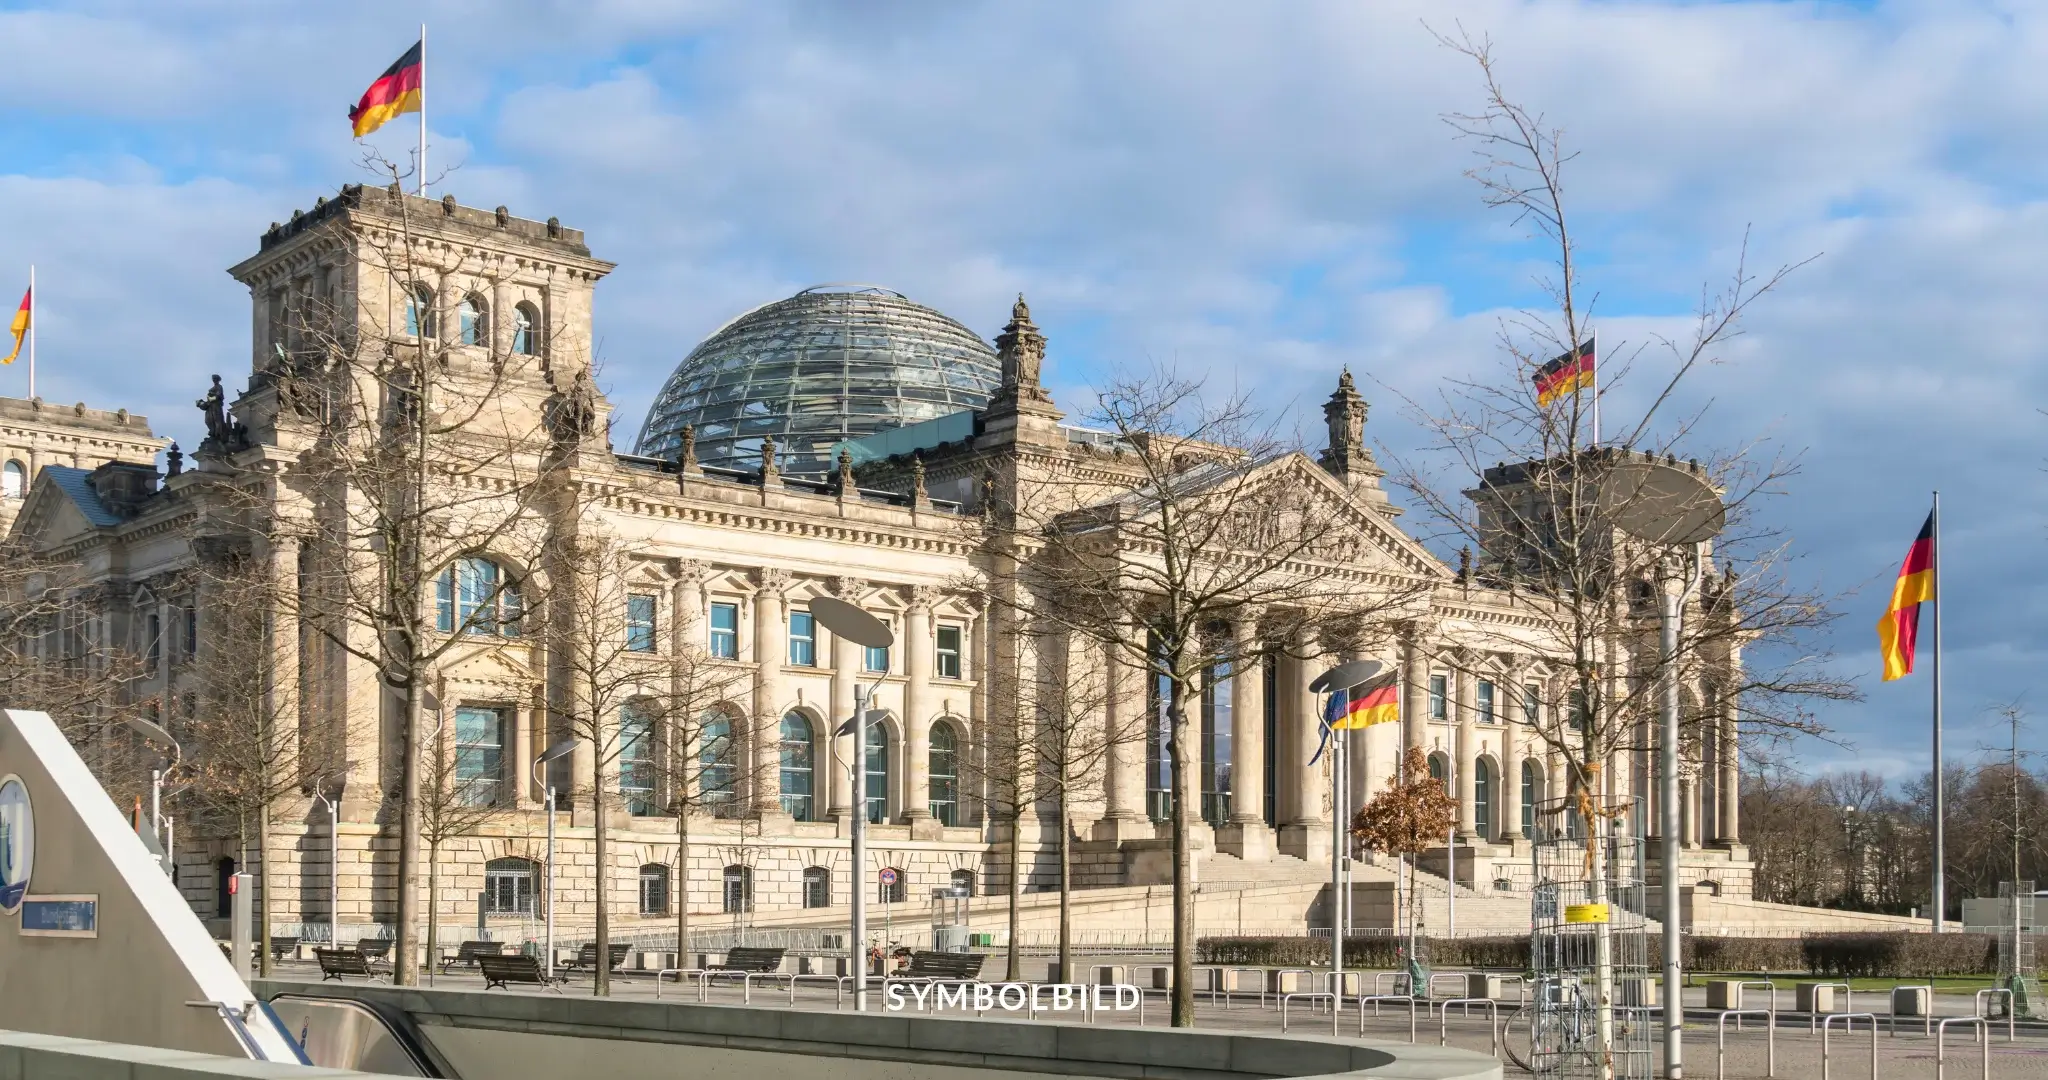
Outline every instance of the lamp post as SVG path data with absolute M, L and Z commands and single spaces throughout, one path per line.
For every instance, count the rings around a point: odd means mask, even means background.
M 339 949 L 338 932 L 338 802 L 327 795 L 323 789 L 315 789 L 312 798 L 323 807 L 329 817 L 330 863 L 329 914 L 329 947 Z
M 169 875 L 174 857 L 168 844 L 164 844 L 161 808 L 163 779 L 182 762 L 182 747 L 162 726 L 139 717 L 129 717 L 126 722 L 129 727 L 148 741 L 162 744 L 170 747 L 172 758 L 168 765 L 151 770 L 150 824 L 152 835 L 162 847 L 163 866 Z
M 1344 886 L 1350 861 L 1347 824 L 1349 795 L 1348 728 L 1333 726 L 1330 736 L 1333 843 L 1331 857 L 1331 992 L 1338 1007 L 1333 1009 L 1333 1029 L 1341 1007 L 1344 939 L 1350 898 Z M 1379 661 L 1360 660 L 1344 663 L 1330 669 L 1311 682 L 1310 692 L 1331 694 L 1347 692 L 1377 677 L 1384 667 Z M 1347 718 L 1337 718 L 1341 725 Z
M 857 1011 L 867 1011 L 865 864 L 866 795 L 860 784 L 860 764 L 865 753 L 867 724 L 873 721 L 866 706 L 873 690 L 856 682 L 854 688 L 854 714 L 835 730 L 835 736 L 858 735 L 847 769 L 853 819 L 850 840 L 852 869 L 851 925 L 849 949 L 853 960 Z M 811 615 L 831 633 L 863 648 L 890 648 L 894 643 L 894 634 L 883 622 L 852 604 L 832 597 L 816 597 L 810 602 Z
M 554 852 L 555 838 L 555 785 L 541 778 L 540 771 L 544 766 L 573 752 L 576 745 L 575 738 L 566 738 L 555 743 L 534 760 L 530 773 L 535 783 L 543 786 L 545 795 L 546 833 L 545 901 L 546 905 L 545 919 L 544 960 L 546 975 L 552 980 L 555 958 L 555 914 L 553 905 L 555 868 Z
M 1702 545 L 1716 537 L 1725 525 L 1725 505 L 1702 474 L 1650 459 L 1628 457 L 1610 466 L 1597 491 L 1598 512 L 1614 527 L 1640 541 L 1683 559 L 1683 586 L 1677 590 L 1659 582 L 1660 697 L 1661 729 L 1658 788 L 1662 865 L 1664 1070 L 1667 1080 L 1681 1080 L 1683 1074 L 1679 865 L 1680 861 L 1678 797 L 1679 686 L 1678 657 L 1683 606 L 1699 577 Z

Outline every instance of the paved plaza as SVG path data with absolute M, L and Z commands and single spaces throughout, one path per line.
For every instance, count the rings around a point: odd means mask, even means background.
M 1809 1017 L 1787 1011 L 1778 1016 L 1775 1074 L 1768 1073 L 1766 1039 L 1760 1019 L 1727 1026 L 1725 1076 L 1817 1080 L 1823 1076 L 1821 1035 L 1809 1031 Z M 1895 1032 L 1885 1011 L 1887 995 L 1877 991 L 1856 995 L 1856 1008 L 1877 1010 L 1877 1074 L 1881 1079 L 1936 1076 L 1936 1041 L 1917 1019 L 1901 1019 Z M 2009 1042 L 2007 1024 L 1998 1020 L 1990 1028 L 1989 1075 L 2006 1080 L 2048 1077 L 2048 1023 L 2019 1022 Z M 1279 1032 L 1284 1022 L 1278 995 L 1233 994 L 1228 1002 L 1204 992 L 1197 995 L 1198 1026 L 1211 1031 Z M 1487 1053 L 1496 1051 L 1483 1010 L 1465 1016 L 1455 1007 L 1446 1021 L 1436 1009 L 1417 1010 L 1414 1026 L 1416 1040 Z M 1700 1079 L 1716 1075 L 1716 1021 L 1701 987 L 1687 991 L 1687 1071 Z M 1853 1033 L 1845 1035 L 1838 1019 L 1829 1038 L 1826 1076 L 1858 1080 L 1870 1076 L 1872 1039 L 1867 1021 L 1855 1020 Z M 828 982 L 804 983 L 793 989 L 756 983 L 751 989 L 751 1005 L 852 1011 L 851 995 L 838 995 Z M 623 1001 L 697 1001 L 698 987 L 668 980 L 659 985 L 646 973 L 627 972 L 614 976 L 611 997 Z M 1960 1079 L 1979 1076 L 1984 1055 L 1969 1025 L 1952 1024 L 1947 1040 L 1946 1075 Z M 1116 1012 L 1105 1004 L 1091 1024 L 1166 1026 L 1168 1001 L 1157 991 L 1145 993 L 1143 1008 Z M 1285 1027 L 1290 1034 L 1328 1036 L 1333 1030 L 1327 1007 L 1298 996 L 1286 1003 Z M 1384 1004 L 1375 1017 L 1369 1007 L 1362 1026 L 1365 1039 L 1404 1042 L 1411 1036 L 1408 1008 Z M 735 980 L 710 985 L 703 998 L 714 1005 L 742 1005 L 749 993 Z M 1936 1018 L 1970 1015 L 1974 1002 L 1970 994 L 1944 993 L 1935 996 Z M 484 985 L 476 974 L 456 972 L 434 976 L 434 988 L 475 991 Z M 277 968 L 274 979 L 316 981 L 314 965 L 288 961 Z M 1361 1020 L 1348 1002 L 1336 1030 L 1345 1037 L 1359 1037 Z M 587 973 L 573 977 L 560 988 L 564 995 L 587 996 L 592 991 Z M 1047 1022 L 1083 1022 L 1079 1013 L 1057 1014 L 1048 1009 L 1036 1015 Z M 871 992 L 871 1011 L 888 1016 L 879 987 Z M 1497 1014 L 1504 1029 L 1518 1005 L 1503 1002 Z M 1504 1056 L 1503 1069 L 1508 1076 L 1529 1075 Z M 1027 1015 L 997 1008 L 986 1015 L 1014 1020 Z M 1790 981 L 1780 991 L 1781 1004 L 1791 1006 Z M 528 986 L 513 993 L 552 993 Z

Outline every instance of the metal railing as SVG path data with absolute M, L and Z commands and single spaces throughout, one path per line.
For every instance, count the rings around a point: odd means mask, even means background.
M 1829 1080 L 1831 1059 L 1829 1033 L 1835 1021 L 1843 1021 L 1845 1034 L 1853 1033 L 1853 1022 L 1858 1019 L 1868 1020 L 1870 1027 L 1870 1070 L 1871 1080 L 1877 1080 L 1878 1063 L 1878 1051 L 1876 1018 L 1874 1013 L 1840 1013 L 1826 1015 L 1820 1026 L 1821 1046 L 1821 1067 L 1820 1080 Z
M 1717 1080 L 1725 1080 L 1725 1045 L 1726 1023 L 1731 1017 L 1737 1020 L 1738 1032 L 1743 1016 L 1761 1016 L 1766 1019 L 1767 1049 L 1767 1080 L 1775 1077 L 1775 1038 L 1776 1012 L 1775 1001 L 1771 1009 L 1730 1009 L 1720 1011 L 1717 1017 Z
M 1947 1027 L 1951 1024 L 1969 1024 L 1975 1026 L 1980 1046 L 1982 1080 L 1988 1080 L 1989 1039 L 1987 1019 L 1982 1016 L 1945 1018 L 1938 1023 L 1936 1033 L 1937 1055 L 1936 1080 L 1944 1080 L 1945 1068 L 1945 1036 Z

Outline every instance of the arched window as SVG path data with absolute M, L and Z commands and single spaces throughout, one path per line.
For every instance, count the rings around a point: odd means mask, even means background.
M 883 903 L 896 904 L 906 902 L 908 893 L 907 872 L 899 867 L 895 867 L 883 872 L 893 875 L 892 883 L 879 885 L 878 899 Z
M 25 496 L 27 485 L 27 474 L 25 466 L 18 460 L 8 460 L 0 469 L 0 496 L 9 499 L 19 499 Z
M 471 346 L 485 346 L 489 344 L 488 306 L 482 298 L 472 294 L 463 298 L 458 307 L 459 331 L 459 344 Z
M 1430 776 L 1444 785 L 1446 790 L 1449 791 L 1449 764 L 1447 756 L 1442 753 L 1433 753 L 1427 759 Z
M 232 890 L 232 879 L 236 869 L 235 860 L 230 857 L 222 857 L 216 862 L 217 916 L 221 918 L 230 918 L 232 914 L 233 895 Z
M 514 308 L 512 328 L 512 351 L 518 354 L 531 356 L 538 355 L 539 314 L 531 303 L 521 302 Z
M 813 805 L 814 751 L 811 722 L 802 714 L 791 710 L 781 721 L 779 734 L 780 780 L 781 801 L 784 811 L 797 821 L 813 821 Z
M 437 337 L 438 331 L 433 291 L 423 284 L 414 284 L 406 288 L 405 331 L 407 336 L 423 340 Z
M 976 891 L 976 876 L 974 871 L 965 869 L 957 869 L 950 874 L 950 884 L 957 891 L 964 890 L 964 896 L 974 896 Z
M 627 702 L 620 710 L 618 741 L 618 793 L 627 812 L 634 816 L 648 816 L 656 813 L 656 761 L 655 714 L 653 708 L 644 701 Z
M 928 761 L 930 813 L 942 826 L 958 825 L 958 740 L 955 727 L 944 720 L 933 724 L 930 735 L 930 748 Z
M 641 866 L 639 873 L 639 914 L 644 915 L 669 915 L 669 904 L 671 869 L 664 864 L 650 863 Z
M 886 724 L 872 723 L 866 727 L 864 766 L 864 793 L 867 818 L 870 823 L 883 823 L 888 819 L 890 738 Z
M 1481 840 L 1492 840 L 1494 833 L 1493 823 L 1494 801 L 1493 793 L 1494 783 L 1494 771 L 1489 759 L 1480 758 L 1475 761 L 1473 778 L 1474 796 L 1473 812 L 1476 832 Z
M 731 719 L 723 711 L 713 710 L 704 714 L 699 731 L 698 766 L 698 781 L 701 803 L 718 816 L 724 816 L 735 801 L 734 781 L 735 767 Z
M 824 908 L 831 906 L 831 873 L 828 868 L 813 866 L 805 869 L 803 873 L 803 907 L 808 908 Z
M 1537 804 L 1541 801 L 1541 772 L 1534 760 L 1525 759 L 1522 763 L 1520 790 L 1520 819 L 1523 835 L 1533 840 Z
M 488 558 L 469 556 L 458 559 L 436 577 L 436 628 L 443 633 L 464 632 L 471 635 L 518 637 L 523 609 L 520 586 L 510 572 Z
M 725 866 L 723 874 L 723 912 L 730 914 L 747 912 L 752 909 L 753 892 L 751 867 L 739 864 Z
M 535 882 L 539 866 L 531 860 L 515 857 L 503 857 L 486 862 L 484 873 L 484 907 L 486 914 L 501 915 L 534 915 Z

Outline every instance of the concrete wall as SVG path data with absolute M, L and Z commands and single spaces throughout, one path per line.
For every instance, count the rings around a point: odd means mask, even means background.
M 990 1070 L 1021 1077 L 1064 1075 L 1210 1080 L 1351 1074 L 1412 1080 L 1501 1080 L 1501 1064 L 1492 1057 L 1460 1050 L 1320 1037 L 1269 1036 L 887 1013 L 867 1014 L 523 994 L 268 981 L 256 985 L 264 998 L 291 993 L 371 1001 L 407 1010 L 428 1040 L 467 1080 L 556 1080 L 563 1075 L 646 1075 L 741 1076 L 749 1080 L 816 1080 L 824 1057 L 833 1076 L 852 1080 L 986 1080 Z
M 207 1055 L 193 1052 L 144 1047 L 0 1030 L 0 1078 L 7 1080 L 338 1080 L 367 1078 L 367 1074 Z

